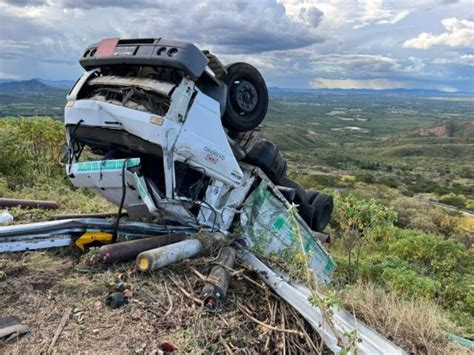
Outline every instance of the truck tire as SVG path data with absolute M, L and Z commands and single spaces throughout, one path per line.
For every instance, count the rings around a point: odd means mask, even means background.
M 314 208 L 312 205 L 304 204 L 300 204 L 298 208 L 299 214 L 309 227 L 312 228 L 313 221 L 315 214 Z
M 332 196 L 326 195 L 320 192 L 313 201 L 312 206 L 314 209 L 314 214 L 311 227 L 314 231 L 321 232 L 323 231 L 325 227 L 329 224 L 334 205 Z
M 311 205 L 316 197 L 320 194 L 319 193 L 318 191 L 306 191 L 304 200 L 303 201 L 304 203 L 309 204 Z
M 229 129 L 240 132 L 252 130 L 258 126 L 263 120 L 266 114 L 268 106 L 268 92 L 265 82 L 263 78 L 256 68 L 246 63 L 238 62 L 226 66 L 227 74 L 224 81 L 227 85 L 227 95 L 226 108 L 222 118 L 223 125 Z
M 275 185 L 279 185 L 286 186 L 286 185 L 281 184 L 286 175 L 287 169 L 287 164 L 281 153 L 273 142 L 261 138 L 254 146 L 244 159 L 244 161 L 256 166 L 260 168 Z
M 295 197 L 293 202 L 296 204 L 302 204 L 305 196 L 305 190 L 297 183 L 287 178 L 284 178 L 281 183 L 282 186 L 285 186 L 291 188 L 295 190 Z
M 296 192 L 294 189 L 287 187 L 278 185 L 277 188 L 284 197 L 289 203 L 292 203 L 294 200 L 296 196 Z

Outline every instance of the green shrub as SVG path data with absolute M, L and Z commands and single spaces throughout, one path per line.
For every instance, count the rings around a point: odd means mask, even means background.
M 62 175 L 62 170 L 59 162 L 60 158 L 60 150 L 64 146 L 65 140 L 64 130 L 62 122 L 46 117 L 33 117 L 31 118 L 7 118 L 0 120 L 0 145 L 2 148 L 0 152 L 0 173 L 8 178 L 9 184 L 21 183 L 26 182 L 27 177 L 30 182 L 37 176 L 55 176 Z
M 397 292 L 403 297 L 412 297 L 420 299 L 432 299 L 449 311 L 449 316 L 461 326 L 466 335 L 474 333 L 474 288 L 474 259 L 471 251 L 466 245 L 455 240 L 438 235 L 410 229 L 403 229 L 393 226 L 395 212 L 374 200 L 362 199 L 352 194 L 344 196 L 337 195 L 335 213 L 332 227 L 340 238 L 333 241 L 332 254 L 338 266 L 336 274 L 336 284 L 351 282 L 358 278 L 365 282 L 374 282 L 388 290 Z M 441 229 L 454 235 L 460 232 L 472 233 L 473 224 L 469 218 L 450 216 L 435 209 L 424 203 L 404 198 L 395 204 L 400 212 L 400 223 L 411 228 L 418 224 L 417 229 L 426 228 L 432 230 Z M 427 217 L 419 222 L 424 213 Z M 416 212 L 415 218 L 409 214 Z M 350 249 L 355 242 L 356 248 Z M 357 243 L 353 240 L 364 240 Z
M 304 175 L 290 174 L 290 178 L 293 178 L 297 182 L 303 186 L 308 189 L 312 189 L 316 190 L 320 189 L 324 187 L 333 187 L 337 185 L 339 181 L 338 177 L 333 175 L 317 174 Z
M 377 182 L 380 184 L 385 185 L 392 188 L 397 188 L 400 184 L 400 183 L 395 177 L 389 176 L 381 176 L 383 177 L 379 178 Z
M 31 152 L 23 143 L 19 136 L 17 127 L 8 127 L 8 128 L 0 126 L 0 174 L 8 178 L 9 182 L 21 182 L 28 176 L 28 172 L 32 162 L 32 156 Z
M 442 203 L 454 206 L 460 208 L 465 208 L 466 206 L 466 200 L 465 196 L 452 193 L 440 197 L 439 201 Z
M 420 275 L 412 269 L 408 268 L 387 268 L 382 271 L 381 279 L 382 278 L 386 285 L 391 290 L 396 291 L 406 296 L 416 296 L 425 299 L 433 299 L 439 291 L 441 287 L 441 283 L 428 277 Z
M 373 230 L 387 226 L 391 226 L 396 219 L 396 213 L 391 209 L 382 205 L 373 199 L 369 200 L 360 199 L 352 193 L 345 195 L 340 195 L 336 196 L 336 200 L 332 223 L 337 235 L 342 239 L 344 248 L 347 255 L 348 271 L 348 278 L 350 283 L 357 279 L 359 269 L 360 253 L 360 249 L 368 234 Z

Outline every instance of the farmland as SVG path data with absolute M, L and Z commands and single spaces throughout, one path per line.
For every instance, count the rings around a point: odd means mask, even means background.
M 270 108 L 264 124 L 264 136 L 276 142 L 289 162 L 289 175 L 309 189 L 322 190 L 334 195 L 336 207 L 330 226 L 326 231 L 331 237 L 331 242 L 326 245 L 338 264 L 332 290 L 335 301 L 355 311 L 357 316 L 411 352 L 442 353 L 453 349 L 446 339 L 447 332 L 473 338 L 474 332 L 472 283 L 474 279 L 472 247 L 474 231 L 474 102 L 471 96 L 403 91 L 384 92 L 362 91 L 300 91 L 270 89 Z M 195 303 L 180 292 L 179 287 L 197 293 L 201 285 L 198 277 L 189 279 L 183 271 L 195 269 L 205 273 L 205 258 L 188 263 L 180 270 L 171 268 L 164 273 L 150 278 L 133 274 L 131 263 L 105 270 L 90 262 L 94 252 L 85 255 L 70 254 L 62 250 L 57 252 L 31 253 L 1 256 L 2 276 L 11 287 L 0 289 L 5 309 L 22 313 L 33 324 L 39 326 L 44 318 L 56 320 L 62 316 L 51 300 L 56 299 L 62 307 L 74 306 L 73 324 L 66 333 L 73 347 L 79 346 L 80 331 L 87 329 L 92 335 L 87 344 L 100 353 L 114 341 L 94 330 L 104 324 L 111 333 L 116 323 L 131 329 L 131 339 L 120 344 L 130 352 L 151 351 L 159 344 L 153 333 L 158 330 L 160 339 L 170 339 L 187 352 L 196 352 L 212 345 L 212 351 L 225 351 L 228 346 L 237 351 L 246 348 L 257 349 L 262 336 L 269 350 L 278 351 L 284 338 L 277 332 L 264 331 L 249 318 L 249 314 L 268 322 L 292 311 L 266 288 L 254 293 L 248 279 L 255 276 L 249 271 L 230 288 L 229 303 L 219 318 L 202 315 Z M 47 219 L 55 213 L 114 212 L 115 207 L 88 191 L 73 188 L 65 177 L 57 159 L 63 143 L 61 119 L 66 91 L 29 82 L 0 89 L 0 185 L 0 197 L 51 199 L 61 202 L 57 212 L 11 209 L 17 223 Z M 134 302 L 122 313 L 105 309 L 101 301 L 110 284 L 122 276 L 136 286 Z M 53 328 L 49 325 L 37 334 L 38 344 L 19 343 L 8 349 L 14 352 L 23 344 L 31 351 L 43 349 Z M 168 312 L 169 297 L 162 290 L 167 288 L 182 311 L 171 317 Z M 287 324 L 278 327 L 300 327 L 300 320 L 292 314 Z M 238 308 L 243 297 L 251 300 L 248 308 Z M 205 333 L 204 326 L 217 330 L 212 334 Z M 355 235 L 351 227 L 355 222 L 360 227 Z M 66 352 L 71 349 L 64 343 L 60 351 Z M 103 338 L 105 347 L 93 343 Z M 55 267 L 61 267 L 61 273 L 53 273 Z M 157 323 L 160 315 L 165 313 L 166 317 Z M 35 316 L 38 307 L 44 310 Z

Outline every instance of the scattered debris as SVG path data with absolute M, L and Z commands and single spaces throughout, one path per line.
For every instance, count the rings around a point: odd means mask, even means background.
M 8 211 L 7 209 L 0 214 L 0 225 L 8 225 L 12 223 L 13 223 L 14 218 Z
M 82 214 L 66 214 L 56 215 L 51 217 L 51 220 L 63 220 L 67 219 L 84 218 L 106 218 L 117 217 L 117 213 L 89 213 L 85 214 L 80 213 Z M 123 214 L 119 217 L 124 217 L 129 215 L 126 213 L 121 213 Z
M 8 342 L 17 338 L 29 332 L 30 331 L 30 327 L 26 325 L 21 324 L 21 318 L 17 316 L 7 316 L 0 319 L 0 342 Z
M 50 209 L 58 209 L 59 205 L 56 201 L 34 200 L 16 199 L 0 198 L 0 208 L 7 208 L 16 207 L 27 208 Z
M 123 306 L 128 303 L 128 298 L 126 298 L 122 292 L 114 292 L 110 294 L 109 294 L 106 299 L 106 305 L 114 309 L 119 308 Z
M 448 336 L 449 340 L 450 340 L 457 343 L 462 346 L 468 348 L 472 350 L 474 350 L 474 342 L 473 340 L 458 336 L 454 334 L 448 334 Z
M 76 248 L 77 247 L 83 252 L 85 251 L 85 247 L 88 246 L 88 247 L 97 245 L 97 244 L 101 245 L 106 244 L 108 244 L 112 242 L 113 237 L 111 233 L 99 232 L 87 232 L 83 234 L 75 241 Z
M 219 305 L 225 298 L 229 284 L 231 275 L 229 271 L 234 265 L 236 254 L 235 249 L 231 247 L 223 247 L 217 260 L 217 265 L 212 268 L 209 274 L 209 281 L 204 286 L 201 292 L 201 299 L 203 300 L 203 304 L 206 309 L 213 311 L 217 309 Z
M 114 285 L 114 290 L 119 291 L 117 292 L 122 292 L 126 289 L 130 289 L 131 288 L 130 285 L 129 285 L 124 282 L 122 282 L 120 281 Z
M 73 311 L 73 307 L 69 307 L 68 309 L 67 307 L 63 314 L 59 324 L 55 332 L 52 340 L 48 348 L 48 351 L 51 352 L 54 347 L 59 339 Z
M 20 324 L 14 324 L 16 325 L 11 325 L 0 329 L 0 340 L 5 341 L 3 342 L 8 342 L 17 338 L 29 332 L 30 331 L 30 327 L 26 325 Z
M 189 258 L 199 253 L 202 248 L 202 242 L 196 239 L 187 240 L 143 252 L 138 255 L 136 261 L 137 270 L 144 272 L 153 271 L 176 262 Z
M 136 258 L 138 254 L 144 251 L 161 247 L 170 244 L 182 241 L 186 238 L 186 233 L 173 233 L 171 234 L 166 234 L 148 238 L 102 246 L 99 250 L 100 261 L 105 264 L 111 264 L 128 261 Z
M 160 347 L 162 351 L 167 352 L 173 352 L 177 350 L 177 349 L 174 344 L 168 341 L 166 341 L 162 343 Z
M 0 328 L 3 328 L 21 323 L 21 318 L 17 316 L 8 316 L 0 318 Z

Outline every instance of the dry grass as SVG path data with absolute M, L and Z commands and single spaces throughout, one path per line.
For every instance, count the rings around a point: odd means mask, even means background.
M 453 330 L 453 326 L 446 317 L 441 309 L 431 302 L 418 300 L 405 300 L 393 293 L 388 293 L 373 284 L 365 284 L 359 283 L 344 291 L 342 295 L 348 309 L 352 308 L 356 316 L 370 326 L 411 353 L 416 354 L 422 353 L 433 354 L 458 354 L 469 353 L 464 349 L 448 342 L 445 331 Z
M 226 301 L 216 313 L 204 312 L 198 301 L 203 282 L 192 269 L 206 275 L 213 258 L 202 258 L 180 263 L 153 274 L 145 275 L 136 273 L 132 263 L 106 268 L 90 263 L 89 258 L 71 254 L 62 250 L 55 251 L 8 254 L 0 255 L 0 269 L 6 276 L 0 283 L 0 302 L 1 316 L 17 315 L 23 318 L 23 323 L 32 327 L 31 333 L 11 343 L 0 345 L 0 353 L 37 353 L 46 352 L 65 309 L 73 307 L 72 315 L 52 353 L 157 353 L 163 341 L 173 342 L 179 353 L 318 353 L 324 350 L 317 336 L 289 306 L 276 296 L 259 280 L 256 275 L 239 264 L 234 267 L 241 272 L 233 278 Z M 131 302 L 122 308 L 113 310 L 105 306 L 104 299 L 113 286 L 119 279 L 131 285 L 133 292 Z M 245 276 L 261 284 L 261 289 L 248 281 Z

